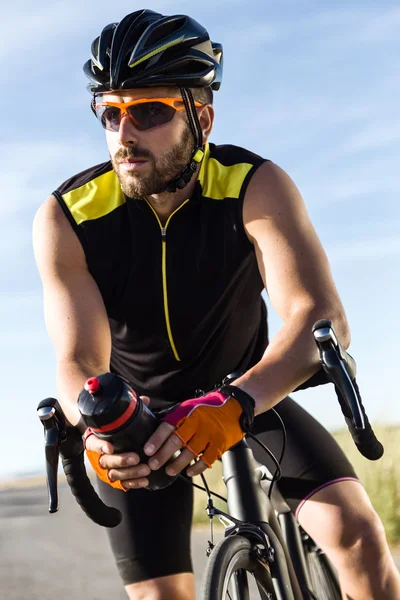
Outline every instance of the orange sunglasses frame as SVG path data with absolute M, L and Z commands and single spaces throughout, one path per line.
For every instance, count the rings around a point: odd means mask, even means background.
M 165 104 L 173 108 L 177 111 L 184 110 L 185 106 L 183 100 L 180 98 L 167 98 L 143 98 L 125 103 L 105 102 L 96 103 L 95 101 L 93 104 L 93 109 L 95 113 L 98 106 L 108 106 L 118 108 L 121 110 L 121 117 L 126 114 L 131 121 L 136 125 L 140 126 L 140 124 L 136 121 L 132 115 L 130 115 L 127 109 L 132 106 L 145 103 L 158 102 Z M 204 105 L 195 101 L 194 103 L 196 107 L 200 107 Z M 174 106 L 177 101 L 184 105 L 179 107 Z

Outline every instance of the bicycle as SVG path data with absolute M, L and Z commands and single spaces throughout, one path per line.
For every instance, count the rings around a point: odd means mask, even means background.
M 207 512 L 211 522 L 217 516 L 226 527 L 223 539 L 214 547 L 212 536 L 207 551 L 209 558 L 202 581 L 200 600 L 250 600 L 255 592 L 260 600 L 341 600 L 340 587 L 335 570 L 326 556 L 297 522 L 278 489 L 279 463 L 276 459 L 277 471 L 273 476 L 264 466 L 256 462 L 245 438 L 222 456 L 223 477 L 227 490 L 228 513 L 214 507 L 207 481 L 202 477 L 208 496 Z M 44 425 L 50 513 L 58 510 L 57 489 L 57 475 L 58 457 L 61 452 L 64 471 L 72 491 L 81 507 L 94 522 L 109 527 L 117 525 L 122 517 L 116 509 L 105 506 L 95 492 L 87 476 L 84 464 L 82 440 L 78 430 L 68 425 L 56 399 L 50 398 L 39 403 L 38 415 Z M 383 455 L 383 447 L 376 438 L 364 409 L 356 380 L 356 365 L 354 359 L 340 346 L 330 321 L 322 319 L 314 325 L 312 332 L 319 351 L 322 368 L 327 380 L 334 384 L 336 393 L 349 430 L 358 449 L 367 459 L 376 460 Z M 249 583 L 248 573 L 252 575 L 253 584 Z M 227 379 L 234 380 L 235 373 Z

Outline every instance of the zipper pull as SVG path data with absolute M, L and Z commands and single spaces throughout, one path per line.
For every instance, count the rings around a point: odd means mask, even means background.
M 166 227 L 162 227 L 161 230 L 162 241 L 166 241 Z

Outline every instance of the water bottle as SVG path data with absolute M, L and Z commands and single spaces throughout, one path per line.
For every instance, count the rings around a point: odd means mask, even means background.
M 144 453 L 143 446 L 158 427 L 159 423 L 156 417 L 125 381 L 117 375 L 112 373 L 106 373 L 87 380 L 78 398 L 78 407 L 86 426 L 91 428 L 96 436 L 113 444 L 115 453 L 134 452 L 140 456 L 140 463 L 147 463 L 150 457 Z M 147 476 L 149 483 L 146 489 L 157 490 L 169 486 L 178 476 L 168 476 L 163 465 L 158 471 L 153 471 Z

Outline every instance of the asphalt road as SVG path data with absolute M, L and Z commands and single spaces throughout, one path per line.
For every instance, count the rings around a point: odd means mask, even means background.
M 89 520 L 76 503 L 68 487 L 64 484 L 59 487 L 59 511 L 53 515 L 48 513 L 47 491 L 44 485 L 36 487 L 7 489 L 0 491 L 0 597 L 6 600 L 102 600 L 128 600 L 120 581 L 108 543 L 106 531 Z M 205 553 L 210 532 L 208 528 L 193 530 L 192 542 L 197 586 L 207 559 Z
M 108 540 L 104 529 L 92 523 L 79 508 L 66 485 L 60 485 L 59 496 L 60 511 L 52 516 L 47 511 L 47 491 L 43 485 L 37 487 L 7 489 L 0 491 L 0 597 L 9 600 L 105 600 L 127 600 L 108 546 Z M 197 588 L 206 562 L 205 551 L 209 534 L 208 527 L 193 530 L 192 542 Z M 400 567 L 400 554 L 397 562 Z

